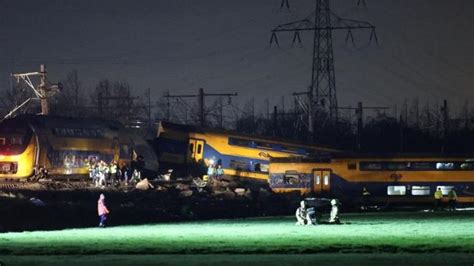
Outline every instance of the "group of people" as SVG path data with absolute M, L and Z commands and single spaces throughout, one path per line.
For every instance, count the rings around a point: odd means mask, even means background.
M 208 168 L 207 175 L 210 181 L 211 180 L 218 180 L 218 181 L 222 180 L 223 174 L 224 176 L 224 171 L 221 164 L 210 164 Z
M 295 214 L 297 220 L 296 225 L 315 225 L 320 223 L 320 219 L 316 211 L 316 207 L 308 207 L 305 201 L 301 200 L 299 209 L 298 207 Z M 330 215 L 328 223 L 332 224 L 340 224 L 339 211 L 339 207 L 340 203 L 338 199 L 330 199 L 331 208 Z
M 448 202 L 448 210 L 451 211 L 455 211 L 456 209 L 457 199 L 457 195 L 453 187 L 447 194 Z M 442 208 L 443 196 L 444 198 L 441 188 L 438 188 L 434 194 L 434 209 L 436 210 L 440 210 L 438 209 Z
M 100 161 L 95 163 L 91 163 L 89 167 L 89 176 L 92 181 L 96 187 L 105 187 L 109 185 L 113 186 L 123 184 L 127 186 L 129 182 L 134 183 L 141 181 L 141 172 L 136 168 L 132 170 L 129 166 L 125 164 L 120 167 L 116 161 L 112 161 L 109 165 L 101 159 Z

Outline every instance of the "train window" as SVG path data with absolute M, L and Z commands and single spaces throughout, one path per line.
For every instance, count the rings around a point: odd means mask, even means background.
M 261 142 L 256 142 L 256 146 L 259 148 L 269 149 L 273 149 L 273 145 L 271 143 Z
M 242 146 L 247 147 L 251 147 L 252 145 L 250 140 L 237 138 L 229 138 L 228 142 L 230 146 L 231 145 Z
M 439 170 L 450 170 L 454 169 L 454 163 L 450 162 L 437 162 L 436 165 L 436 169 Z
M 247 163 L 245 162 L 233 160 L 230 160 L 230 167 L 231 169 L 242 170 L 247 170 Z
M 435 170 L 434 163 L 430 162 L 413 162 L 411 163 L 410 164 L 410 169 L 415 170 Z
M 411 193 L 412 195 L 417 196 L 423 196 L 430 195 L 430 187 L 428 186 L 412 186 Z
M 387 189 L 387 195 L 405 195 L 406 193 L 406 187 L 404 186 L 388 186 Z
M 357 170 L 357 164 L 355 163 L 348 163 L 348 170 Z
M 194 143 L 190 143 L 189 146 L 189 151 L 192 155 L 194 152 Z
M 327 174 L 326 173 L 323 177 L 323 185 L 325 186 L 329 185 L 329 175 Z
M 437 186 L 436 190 L 441 189 L 443 195 L 448 195 L 449 191 L 450 191 L 455 187 L 453 186 Z
M 320 175 L 318 173 L 315 178 L 316 185 L 320 185 L 321 181 L 320 179 Z
M 260 166 L 260 170 L 261 172 L 268 173 L 269 171 L 269 164 L 261 164 Z
M 6 143 L 6 139 L 4 138 L 0 138 L 0 145 L 5 145 Z
M 389 162 L 387 163 L 386 164 L 386 168 L 389 170 L 407 170 L 407 167 L 408 169 L 410 163 L 402 162 Z
M 463 170 L 470 170 L 474 169 L 474 162 L 462 162 L 460 165 L 460 169 Z
M 202 146 L 203 145 L 199 144 L 197 146 L 197 154 L 201 154 L 202 150 Z
M 360 170 L 382 170 L 382 163 L 380 162 L 361 162 L 359 166 Z
M 273 147 L 274 150 L 279 151 L 283 150 L 283 147 L 282 146 L 278 144 L 274 144 Z
M 285 172 L 283 180 L 285 184 L 296 184 L 300 183 L 298 172 L 294 170 L 287 170 Z
M 309 153 L 305 150 L 305 148 L 293 146 L 282 146 L 282 150 L 289 153 L 295 153 L 304 155 Z
M 254 166 L 254 171 L 256 172 L 260 172 L 261 170 L 261 164 L 259 163 L 255 163 Z

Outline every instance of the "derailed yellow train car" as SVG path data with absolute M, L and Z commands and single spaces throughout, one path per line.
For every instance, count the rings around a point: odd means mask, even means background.
M 203 128 L 192 126 L 182 125 L 166 122 L 160 122 L 158 130 L 158 134 L 156 140 L 156 148 L 159 157 L 160 165 L 166 168 L 179 168 L 185 165 L 196 165 L 207 166 L 211 164 L 221 165 L 226 175 L 240 178 L 244 178 L 255 181 L 260 181 L 266 183 L 268 179 L 268 171 L 270 158 L 305 156 L 338 152 L 338 150 L 319 146 L 300 143 L 271 138 L 248 135 L 233 131 Z
M 433 203 L 433 195 L 436 190 L 440 189 L 445 196 L 443 201 L 447 201 L 447 195 L 452 188 L 457 194 L 459 203 L 474 204 L 474 154 L 333 154 L 332 156 L 315 158 L 275 158 L 270 161 L 269 185 L 276 192 L 299 192 L 303 194 L 312 194 L 319 197 L 336 197 L 347 203 L 359 204 L 369 199 L 372 204 L 408 204 L 412 205 Z
M 158 167 L 158 162 L 152 147 L 142 138 L 137 136 L 118 122 L 98 119 L 54 117 L 56 116 L 23 115 L 0 122 L 0 179 L 23 180 L 31 178 L 39 168 L 44 167 L 48 170 L 50 176 L 54 178 L 79 178 L 87 176 L 90 163 L 102 160 L 107 163 L 114 161 L 120 164 L 129 164 L 133 158 L 139 154 L 145 158 L 145 168 L 156 171 Z

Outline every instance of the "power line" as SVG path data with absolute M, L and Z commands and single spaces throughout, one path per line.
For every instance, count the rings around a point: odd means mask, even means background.
M 167 98 L 167 118 L 169 121 L 170 117 L 170 98 L 176 98 L 180 99 L 185 98 L 198 98 L 199 114 L 199 121 L 201 126 L 204 127 L 206 123 L 205 104 L 205 97 L 210 97 L 217 96 L 222 97 L 222 96 L 231 98 L 231 97 L 239 95 L 236 93 L 204 93 L 204 89 L 200 87 L 198 94 L 176 95 L 170 95 L 168 91 L 167 94 L 162 97 Z

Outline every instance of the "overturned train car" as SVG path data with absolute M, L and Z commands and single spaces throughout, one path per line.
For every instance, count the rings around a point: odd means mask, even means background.
M 444 195 L 443 201 L 448 201 L 447 194 L 452 188 L 457 194 L 459 204 L 474 204 L 474 155 L 458 154 L 340 154 L 334 154 L 330 157 L 322 158 L 273 158 L 270 163 L 269 185 L 276 192 L 298 192 L 302 194 L 310 194 L 320 197 L 336 197 L 347 203 L 358 205 L 367 204 L 368 200 L 371 204 L 381 206 L 388 205 L 425 205 L 434 203 L 433 195 L 436 190 L 440 189 Z
M 25 180 L 33 177 L 39 168 L 44 167 L 48 170 L 50 178 L 81 178 L 88 175 L 90 164 L 101 160 L 107 163 L 114 161 L 120 165 L 129 164 L 138 157 L 144 158 L 144 162 L 141 163 L 144 171 L 155 171 L 159 168 L 157 158 L 153 150 L 143 138 L 136 135 L 118 122 L 98 119 L 73 118 L 33 115 L 23 115 L 0 122 L 0 180 Z
M 227 176 L 252 181 L 266 183 L 268 179 L 269 159 L 277 157 L 305 157 L 310 155 L 338 153 L 338 150 L 319 146 L 293 142 L 271 138 L 248 135 L 233 131 L 196 127 L 165 122 L 161 122 L 158 127 L 155 143 L 159 158 L 160 166 L 164 172 L 167 168 L 180 169 L 185 169 L 186 174 L 193 173 L 205 174 L 208 166 L 213 164 L 221 166 Z

